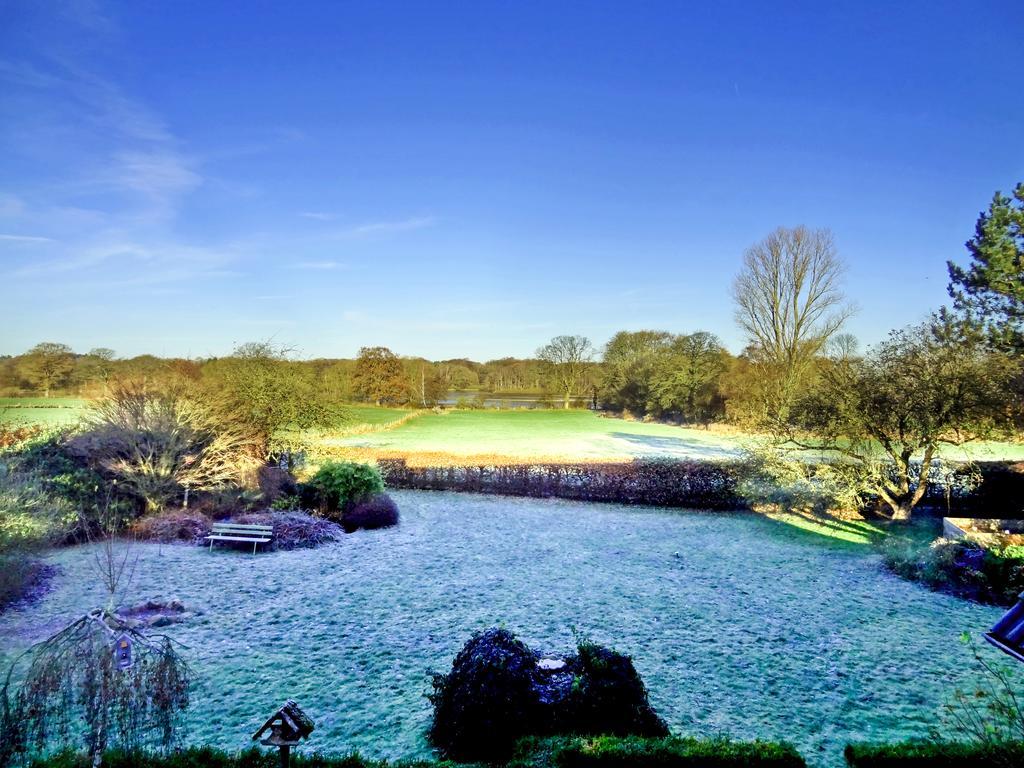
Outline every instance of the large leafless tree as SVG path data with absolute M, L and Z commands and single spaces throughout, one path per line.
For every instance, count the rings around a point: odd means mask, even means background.
M 555 337 L 546 345 L 537 350 L 537 356 L 542 362 L 550 382 L 562 394 L 564 408 L 569 408 L 572 396 L 581 392 L 587 378 L 588 371 L 594 352 L 592 344 L 586 337 L 579 335 L 562 335 Z
M 736 319 L 747 335 L 750 346 L 766 369 L 767 395 L 766 409 L 770 416 L 784 417 L 801 382 L 829 338 L 836 334 L 853 311 L 852 305 L 846 302 L 841 287 L 844 265 L 836 249 L 832 233 L 826 229 L 813 230 L 801 226 L 794 228 L 778 228 L 761 241 L 746 250 L 741 271 L 734 281 L 733 292 L 736 304 Z

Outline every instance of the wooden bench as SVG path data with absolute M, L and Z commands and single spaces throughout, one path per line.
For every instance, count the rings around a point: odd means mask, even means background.
M 253 554 L 255 554 L 258 545 L 271 542 L 273 533 L 272 525 L 256 525 L 229 523 L 213 523 L 212 528 L 212 533 L 204 538 L 210 542 L 211 552 L 215 541 L 230 541 L 253 543 Z

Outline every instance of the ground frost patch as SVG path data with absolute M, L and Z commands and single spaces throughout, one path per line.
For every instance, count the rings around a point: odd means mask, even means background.
M 815 540 L 780 523 L 745 514 L 717 514 L 447 493 L 395 492 L 403 520 L 397 529 L 358 532 L 322 549 L 260 554 L 165 545 L 138 545 L 139 563 L 127 603 L 177 596 L 195 616 L 167 630 L 185 645 L 197 673 L 188 740 L 234 749 L 247 746 L 249 734 L 287 697 L 297 699 L 318 724 L 309 746 L 326 751 L 357 749 L 368 755 L 391 758 L 429 755 L 423 736 L 430 717 L 428 670 L 444 671 L 471 632 L 501 623 L 537 649 L 564 652 L 572 646 L 572 628 L 632 655 L 658 709 L 675 733 L 789 739 L 816 765 L 841 765 L 841 747 L 849 740 L 925 737 L 940 707 L 956 686 L 969 687 L 976 673 L 958 637 L 963 630 L 982 632 L 1000 612 L 932 592 L 884 573 L 871 549 Z M 0 616 L 0 649 L 6 656 L 59 628 L 62 622 L 103 601 L 88 547 L 58 551 L 49 559 L 63 568 L 50 594 L 34 605 Z

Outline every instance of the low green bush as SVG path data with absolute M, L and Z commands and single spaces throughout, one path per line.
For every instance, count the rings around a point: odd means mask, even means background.
M 340 523 L 342 515 L 350 505 L 362 499 L 383 493 L 384 483 L 380 473 L 376 467 L 356 462 L 326 462 L 302 488 L 302 499 L 305 505 L 318 511 L 321 515 Z
M 984 766 L 997 768 L 1024 765 L 1024 742 L 1008 742 L 992 744 L 980 744 L 961 742 L 901 742 L 889 744 L 849 744 L 844 751 L 849 768 L 979 768 Z
M 1013 605 L 1024 588 L 1024 559 L 1018 556 L 1020 547 L 1008 547 L 1004 549 L 985 549 L 972 542 L 961 540 L 939 539 L 924 541 L 910 537 L 890 536 L 879 545 L 885 565 L 897 575 L 922 583 L 933 589 L 945 591 L 976 601 L 1001 605 Z
M 508 768 L 634 768 L 640 766 L 650 768 L 804 768 L 806 762 L 793 747 L 785 743 L 756 741 L 748 742 L 733 741 L 725 738 L 703 739 L 672 737 L 657 738 L 600 736 L 596 737 L 575 737 L 531 738 L 520 741 Z
M 38 434 L 30 439 L 0 451 L 0 494 L 29 494 L 35 501 L 22 507 L 36 510 L 49 509 L 46 516 L 60 518 L 59 532 L 63 538 L 72 538 L 81 533 L 81 526 L 97 520 L 105 510 L 117 511 L 130 518 L 131 512 L 103 477 L 87 467 L 83 461 L 69 452 L 66 444 L 70 431 L 58 431 Z

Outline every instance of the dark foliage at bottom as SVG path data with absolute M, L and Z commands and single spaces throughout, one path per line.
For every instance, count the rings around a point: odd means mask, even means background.
M 103 764 L 107 768 L 280 768 L 280 760 L 277 750 L 261 751 L 255 748 L 235 754 L 207 747 L 187 749 L 165 755 L 160 755 L 149 753 L 112 751 L 103 754 Z M 365 759 L 357 754 L 332 756 L 292 754 L 290 764 L 294 768 L 386 768 L 390 763 Z M 92 768 L 91 760 L 84 753 L 64 752 L 33 763 L 31 768 Z M 424 761 L 391 763 L 391 766 L 409 768 L 428 768 L 437 764 Z
M 653 768 L 803 768 L 806 762 L 791 745 L 784 743 L 756 741 L 740 742 L 722 738 L 700 739 L 672 737 L 654 738 L 600 736 L 596 737 L 576 737 L 526 738 L 518 744 L 508 768 L 634 768 L 638 766 Z
M 1007 742 L 1000 744 L 981 744 L 957 742 L 940 743 L 930 742 L 903 742 L 888 744 L 850 744 L 845 749 L 846 761 L 851 768 L 979 768 L 991 766 L 997 768 L 1024 765 L 1024 742 Z
M 617 735 L 666 736 L 668 728 L 650 706 L 646 690 L 629 657 L 586 641 L 579 644 L 578 653 L 547 669 L 538 665 L 539 656 L 505 629 L 491 629 L 473 636 L 458 654 L 448 675 L 435 674 L 433 684 L 434 716 L 429 738 L 446 757 L 457 760 L 499 760 L 508 758 L 519 738 L 538 735 L 611 733 Z

